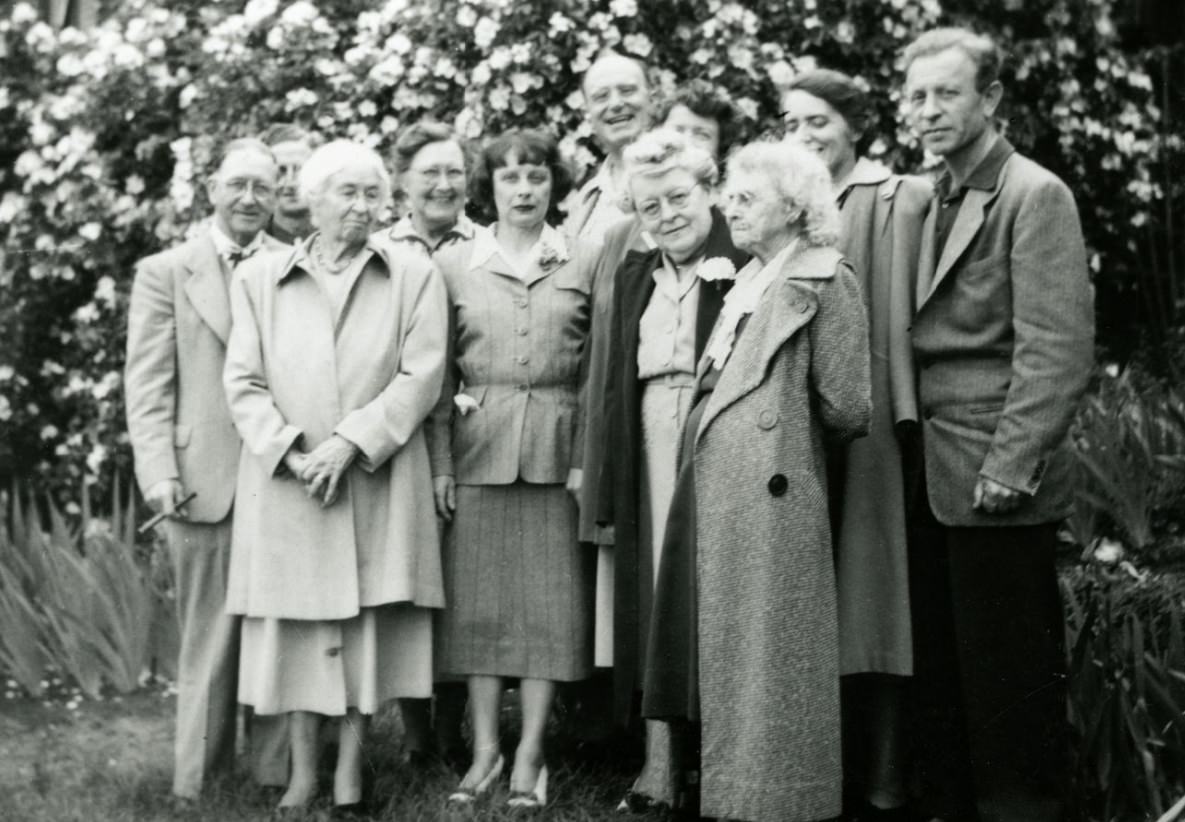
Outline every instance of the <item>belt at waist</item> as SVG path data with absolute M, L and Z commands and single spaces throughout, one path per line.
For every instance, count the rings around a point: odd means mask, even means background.
M 695 383 L 695 375 L 690 373 L 680 372 L 646 378 L 641 380 L 646 387 L 655 386 L 660 386 L 672 388 L 694 387 Z

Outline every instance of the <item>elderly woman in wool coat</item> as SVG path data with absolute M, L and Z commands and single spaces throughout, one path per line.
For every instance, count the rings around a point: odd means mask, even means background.
M 652 627 L 643 712 L 652 717 L 686 716 L 701 723 L 701 813 L 706 816 L 761 822 L 825 819 L 841 811 L 838 638 L 835 581 L 826 486 L 825 444 L 866 434 L 871 412 L 867 321 L 856 276 L 837 250 L 838 220 L 827 170 L 815 154 L 795 144 L 755 143 L 742 148 L 730 158 L 724 188 L 724 210 L 734 244 L 755 258 L 738 272 L 697 369 L 697 399 L 685 429 L 680 472 L 667 529 Z
M 343 716 L 334 781 L 334 804 L 348 806 L 361 802 L 361 747 L 366 718 L 392 697 L 429 697 L 432 683 L 432 611 L 444 605 L 437 524 L 434 517 L 429 458 L 422 424 L 438 398 L 445 372 L 447 305 L 443 280 L 424 255 L 403 253 L 379 236 L 369 237 L 390 193 L 381 157 L 366 147 L 343 139 L 318 148 L 302 169 L 299 184 L 309 203 L 316 232 L 298 247 L 253 258 L 242 265 L 230 291 L 234 321 L 223 378 L 232 416 L 243 440 L 228 583 L 227 610 L 243 616 L 239 700 L 261 714 L 288 714 L 292 747 L 292 774 L 280 807 L 306 807 L 316 795 L 317 728 L 320 716 Z

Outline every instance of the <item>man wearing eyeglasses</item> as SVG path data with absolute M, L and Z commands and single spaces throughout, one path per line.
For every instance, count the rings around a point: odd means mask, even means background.
M 312 230 L 308 205 L 301 195 L 298 183 L 299 172 L 319 142 L 315 135 L 294 124 L 288 123 L 277 123 L 268 128 L 261 136 L 262 142 L 270 148 L 279 168 L 279 178 L 276 194 L 274 214 L 266 229 L 268 234 L 286 244 L 295 245 L 311 234 Z
M 228 410 L 221 379 L 230 324 L 228 284 L 239 262 L 256 253 L 287 248 L 262 231 L 273 214 L 279 179 L 278 164 L 266 144 L 252 138 L 230 141 L 206 187 L 215 214 L 204 231 L 176 247 L 139 262 L 130 300 L 125 381 L 126 409 L 138 483 L 150 508 L 167 515 L 166 535 L 174 569 L 175 594 L 180 624 L 180 648 L 177 666 L 177 715 L 173 793 L 182 801 L 194 800 L 216 772 L 226 770 L 234 762 L 239 631 L 238 618 L 224 613 L 232 509 L 241 444 Z M 255 776 L 264 784 L 283 785 L 287 780 L 286 729 L 278 722 L 256 724 L 253 744 Z

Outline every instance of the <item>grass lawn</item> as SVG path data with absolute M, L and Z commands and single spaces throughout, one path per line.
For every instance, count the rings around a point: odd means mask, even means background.
M 171 800 L 173 698 L 158 691 L 147 690 L 119 700 L 83 701 L 72 710 L 67 705 L 24 699 L 0 700 L 0 819 L 9 822 L 89 822 L 93 820 L 217 822 L 266 819 L 279 794 L 256 786 L 239 774 L 214 787 L 198 807 L 177 811 Z M 444 800 L 457 778 L 446 771 L 417 771 L 401 764 L 398 719 L 386 712 L 375 720 L 368 748 L 381 809 L 374 818 L 401 822 L 415 820 L 499 820 L 523 817 L 505 812 L 506 782 L 492 799 L 460 812 L 447 808 Z M 596 756 L 552 739 L 550 761 L 552 769 L 548 809 L 537 818 L 567 822 L 622 819 L 612 811 L 641 764 L 637 746 Z M 321 803 L 306 819 L 325 819 L 330 788 L 327 783 Z

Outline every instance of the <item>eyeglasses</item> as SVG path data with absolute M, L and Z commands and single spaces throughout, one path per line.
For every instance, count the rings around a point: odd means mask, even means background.
M 464 169 L 455 167 L 438 166 L 421 169 L 413 169 L 412 171 L 422 179 L 428 182 L 436 180 L 443 179 L 450 183 L 460 183 L 465 177 L 466 173 Z
M 255 180 L 233 178 L 224 182 L 226 189 L 236 197 L 242 196 L 251 191 L 257 198 L 268 199 L 274 195 L 275 187 L 270 184 Z
M 689 188 L 672 191 L 663 196 L 645 201 L 636 205 L 636 211 L 643 218 L 650 221 L 657 220 L 662 212 L 663 201 L 675 211 L 680 211 L 687 207 L 694 189 L 703 184 L 698 182 Z

